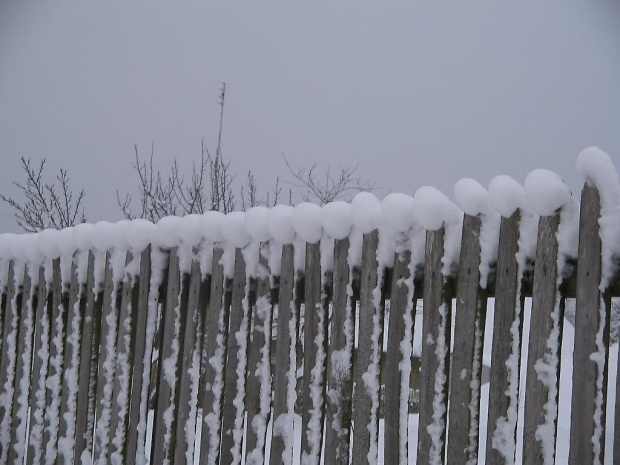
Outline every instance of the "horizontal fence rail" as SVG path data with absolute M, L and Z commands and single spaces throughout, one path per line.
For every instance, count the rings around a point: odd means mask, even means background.
M 612 299 L 620 296 L 620 279 L 606 276 L 604 266 L 619 257 L 605 257 L 600 231 L 601 201 L 598 189 L 586 184 L 580 206 L 570 202 L 546 217 L 520 210 L 493 222 L 489 215 L 463 215 L 436 228 L 356 229 L 335 239 L 323 230 L 314 241 L 263 240 L 248 236 L 241 247 L 226 238 L 196 237 L 194 241 L 174 240 L 167 244 L 136 240 L 122 248 L 97 236 L 102 245 L 71 250 L 58 238 L 54 259 L 28 251 L 12 259 L 1 260 L 0 463 L 223 463 L 375 463 L 382 454 L 384 463 L 475 463 L 484 458 L 487 463 L 554 463 L 558 430 L 558 397 L 562 356 L 573 351 L 572 388 L 570 439 L 570 463 L 601 463 L 606 455 L 620 464 L 620 426 L 606 432 L 607 403 L 620 410 L 620 401 L 607 397 L 608 375 L 618 368 L 609 364 Z M 565 324 L 574 324 L 574 348 L 562 344 Z M 578 249 L 566 246 L 571 226 L 578 235 Z M 605 435 L 614 434 L 614 450 L 605 450 Z M 491 367 L 483 365 L 483 350 L 491 351 Z M 411 434 L 410 419 L 417 420 L 417 436 Z

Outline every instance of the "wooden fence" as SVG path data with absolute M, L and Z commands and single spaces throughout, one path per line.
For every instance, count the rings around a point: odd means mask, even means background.
M 511 463 L 520 445 L 524 464 L 553 463 L 557 425 L 557 399 L 561 354 L 574 348 L 561 346 L 566 300 L 576 298 L 570 463 L 593 463 L 609 454 L 620 464 L 620 428 L 615 421 L 614 450 L 605 450 L 606 401 L 620 409 L 620 400 L 606 398 L 608 363 L 611 298 L 620 295 L 618 279 L 601 289 L 600 199 L 597 189 L 585 186 L 582 196 L 577 260 L 557 255 L 560 213 L 539 219 L 536 253 L 527 262 L 519 258 L 520 212 L 501 220 L 498 257 L 486 286 L 480 285 L 481 217 L 464 215 L 458 270 L 444 266 L 445 229 L 421 232 L 424 248 L 407 247 L 417 239 L 410 236 L 387 267 L 378 257 L 379 232 L 364 233 L 360 262 L 351 238 L 312 244 L 251 244 L 242 249 L 172 247 L 168 249 L 149 246 L 140 254 L 115 250 L 75 253 L 37 266 L 6 261 L 2 284 L 0 392 L 0 463 L 146 463 L 264 463 L 291 463 L 296 449 L 305 463 L 374 463 L 381 453 L 385 464 L 408 463 L 409 415 L 418 415 L 417 463 L 475 464 L 479 458 L 479 415 L 487 415 L 486 464 Z M 494 299 L 488 410 L 480 409 L 482 353 L 488 299 Z M 518 391 L 526 390 L 522 441 L 517 441 Z M 413 350 L 413 333 L 416 325 L 422 325 L 421 358 Z M 531 296 L 530 335 L 523 331 L 525 299 Z M 294 420 L 301 423 L 301 441 L 294 433 Z M 526 386 L 519 386 L 521 369 L 527 371 Z M 527 347 L 529 355 L 521 366 L 521 347 Z M 423 313 L 415 314 L 418 301 L 423 302 Z M 573 273 L 559 275 L 560 269 L 573 269 Z M 383 448 L 377 445 L 381 426 Z

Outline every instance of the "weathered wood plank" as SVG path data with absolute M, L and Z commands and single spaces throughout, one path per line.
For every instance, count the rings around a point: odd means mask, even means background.
M 79 353 L 81 334 L 81 317 L 79 303 L 80 290 L 81 285 L 78 279 L 77 265 L 80 257 L 76 254 L 71 266 L 71 275 L 69 289 L 69 297 L 67 309 L 62 309 L 67 313 L 66 320 L 66 334 L 64 348 L 64 359 L 63 363 L 64 369 L 62 380 L 60 407 L 58 439 L 59 448 L 56 464 L 73 462 L 75 436 L 76 406 L 76 399 L 78 384 L 78 375 Z
M 524 432 L 523 440 L 524 446 L 523 459 L 524 463 L 553 463 L 555 447 L 555 436 L 557 424 L 557 402 L 545 408 L 550 396 L 557 397 L 557 387 L 559 372 L 559 357 L 562 331 L 560 326 L 563 318 L 563 313 L 557 285 L 557 262 L 558 246 L 556 234 L 559 222 L 559 214 L 539 218 L 538 241 L 536 254 L 528 352 L 526 387 Z M 545 426 L 546 445 L 537 439 L 537 431 L 541 425 Z M 557 352 L 549 347 L 557 347 Z M 547 418 L 552 419 L 549 425 Z
M 67 299 L 65 286 L 68 284 L 61 275 L 61 258 L 53 259 L 53 273 L 52 284 L 53 288 L 52 305 L 52 311 L 50 325 L 51 334 L 50 339 L 50 355 L 48 376 L 46 381 L 47 395 L 47 402 L 44 420 L 43 446 L 47 463 L 56 460 L 61 387 L 63 371 L 63 356 Z M 63 257 L 68 260 L 72 257 Z
M 320 459 L 323 433 L 325 388 L 325 347 L 327 340 L 327 321 L 326 308 L 322 305 L 321 288 L 321 271 L 320 242 L 312 244 L 308 243 L 306 247 L 305 266 L 305 301 L 304 346 L 304 366 L 302 396 L 302 445 L 301 449 L 302 457 L 310 463 L 318 463 Z
M 353 393 L 352 376 L 355 309 L 353 299 L 353 291 L 350 281 L 350 268 L 348 263 L 349 245 L 349 238 L 335 241 L 335 254 L 333 279 L 334 283 L 331 324 L 331 339 L 329 349 L 328 390 L 326 410 L 325 455 L 324 461 L 325 465 L 343 465 L 349 463 L 349 452 Z
M 110 454 L 110 461 L 118 463 L 127 463 L 126 447 L 126 437 L 129 409 L 129 393 L 133 371 L 131 355 L 131 335 L 133 331 L 134 317 L 133 295 L 137 293 L 139 284 L 138 277 L 130 273 L 132 260 L 138 260 L 129 250 L 126 255 L 125 266 L 125 271 L 122 284 L 116 340 L 116 364 L 112 398 L 110 424 L 110 433 L 108 449 Z
M 133 375 L 130 401 L 126 443 L 127 451 L 127 458 L 129 462 L 137 460 L 138 438 L 138 431 L 140 420 L 140 408 L 147 408 L 148 386 L 152 353 L 153 334 L 149 334 L 148 327 L 149 323 L 154 326 L 155 316 L 149 310 L 149 292 L 157 292 L 157 289 L 150 291 L 151 271 L 151 254 L 152 246 L 148 245 L 140 254 L 140 271 L 138 285 L 138 293 L 135 314 L 134 332 L 132 338 L 134 342 L 132 358 Z M 151 350 L 147 350 L 147 338 L 151 339 L 148 345 Z M 145 369 L 148 365 L 148 373 L 145 378 Z
M 373 411 L 373 400 L 364 378 L 371 369 L 379 369 L 375 365 L 379 350 L 378 341 L 373 341 L 374 326 L 382 321 L 381 310 L 373 296 L 373 291 L 382 284 L 378 282 L 378 266 L 376 253 L 378 242 L 378 234 L 376 230 L 364 235 L 363 241 L 359 320 L 358 344 L 354 370 L 353 426 L 353 446 L 352 461 L 354 465 L 376 460 L 376 458 L 368 458 L 371 451 L 371 444 L 377 440 L 378 430 L 371 430 L 372 416 L 378 413 Z
M 93 347 L 94 350 L 99 350 L 96 388 L 95 413 L 95 420 L 96 424 L 93 439 L 93 463 L 106 463 L 109 459 L 108 454 L 109 432 L 112 397 L 113 382 L 115 374 L 116 339 L 121 290 L 122 286 L 120 282 L 115 282 L 114 267 L 125 263 L 124 257 L 114 257 L 111 252 L 107 252 L 106 256 L 101 315 L 101 327 L 99 335 L 99 347 Z
M 486 463 L 490 465 L 502 465 L 514 458 L 516 448 L 517 396 L 519 388 L 520 345 L 523 321 L 523 299 L 518 294 L 518 278 L 523 271 L 519 269 L 516 255 L 518 250 L 520 211 L 517 210 L 510 218 L 502 218 L 501 222 L 496 279 L 496 294 L 494 306 L 492 349 L 492 363 L 490 369 L 489 405 L 487 426 Z M 502 438 L 502 451 L 498 450 L 500 443 L 494 444 L 493 437 Z M 511 432 L 509 436 L 505 431 L 506 424 Z M 513 450 L 506 454 L 504 447 Z M 515 365 L 517 370 L 507 368 Z
M 261 253 L 256 280 L 256 296 L 255 303 L 252 307 L 252 323 L 253 328 L 248 353 L 248 360 L 246 398 L 247 417 L 246 440 L 246 463 L 260 465 L 264 464 L 267 427 L 271 412 L 271 395 L 272 391 L 271 374 L 271 340 L 273 307 L 271 303 L 271 281 L 267 261 Z
M 481 220 L 479 216 L 464 215 L 457 285 L 455 330 L 451 366 L 451 373 L 447 457 L 447 464 L 464 464 L 478 461 L 479 413 L 482 363 L 482 346 L 484 338 L 487 299 L 484 291 L 480 286 L 480 259 L 481 245 L 479 240 L 481 225 Z
M 610 298 L 604 298 L 600 288 L 602 273 L 600 229 L 599 225 L 600 209 L 600 196 L 596 188 L 586 184 L 582 192 L 580 218 L 575 321 L 575 338 L 574 343 L 572 397 L 569 464 L 602 463 L 605 455 L 605 425 L 607 374 L 607 357 L 609 340 Z M 601 338 L 599 347 L 597 343 L 597 336 Z
M 447 279 L 442 272 L 442 260 L 444 252 L 444 228 L 434 231 L 427 231 L 426 238 L 425 270 L 424 281 L 424 303 L 422 337 L 420 404 L 417 463 L 440 463 L 444 462 L 446 427 L 449 363 L 450 359 L 451 299 Z
M 87 280 L 83 298 L 86 298 L 82 323 L 82 339 L 80 349 L 79 376 L 76 406 L 76 435 L 74 451 L 75 458 L 80 458 L 87 447 L 92 448 L 92 428 L 89 432 L 89 400 L 92 405 L 91 397 L 94 393 L 94 388 L 96 361 L 94 367 L 92 358 L 94 334 L 99 332 L 101 321 L 95 315 L 95 301 L 97 297 L 94 272 L 95 264 L 95 256 L 91 250 L 88 255 Z M 88 436 L 91 440 L 87 441 Z
M 294 267 L 294 247 L 291 243 L 283 246 L 281 265 L 280 288 L 278 303 L 277 336 L 275 360 L 273 413 L 274 423 L 270 455 L 270 465 L 278 465 L 282 463 L 291 463 L 293 456 L 292 429 L 293 423 L 293 405 L 289 405 L 289 392 L 295 389 L 295 362 L 294 364 L 296 337 L 294 330 L 299 309 L 296 303 L 299 299 L 293 294 L 296 289 L 297 276 Z
M 182 350 L 178 375 L 179 381 L 176 410 L 177 414 L 175 442 L 174 463 L 194 463 L 194 452 L 197 410 L 197 401 L 199 377 L 199 363 L 200 359 L 199 344 L 202 333 L 202 328 L 200 328 L 199 303 L 201 279 L 200 261 L 193 260 L 191 266 L 187 303 L 180 310 L 186 313 L 185 317 L 184 332 L 181 337 L 180 344 Z
M 0 360 L 0 398 L 6 397 L 12 400 L 13 396 L 14 369 L 17 356 L 17 330 L 20 318 L 18 304 L 18 295 L 22 294 L 18 288 L 19 284 L 14 260 L 9 261 L 7 284 L 7 303 L 4 317 L 2 335 L 3 344 Z M 0 431 L 9 430 L 11 421 L 13 405 L 7 401 L 6 405 L 0 402 Z M 8 457 L 9 440 L 9 436 L 2 434 L 0 437 L 0 463 L 6 462 Z
M 203 311 L 203 339 L 202 344 L 200 402 L 202 409 L 202 431 L 201 436 L 200 459 L 202 463 L 217 463 L 219 456 L 222 393 L 223 389 L 223 375 L 225 338 L 228 333 L 228 316 L 229 308 L 224 301 L 224 271 L 221 262 L 223 252 L 221 248 L 215 248 L 213 252 L 211 286 L 208 305 Z
M 49 362 L 49 344 L 52 297 L 51 292 L 48 293 L 48 284 L 46 276 L 46 267 L 51 265 L 49 263 L 39 268 L 39 284 L 37 292 L 37 300 L 35 334 L 33 353 L 33 365 L 31 382 L 30 403 L 31 407 L 29 423 L 30 427 L 27 458 L 27 465 L 39 464 L 43 455 L 42 441 L 46 403 L 46 384 Z
M 385 428 L 384 451 L 384 463 L 407 463 L 407 422 L 402 422 L 402 413 L 408 411 L 409 379 L 409 370 L 404 370 L 403 364 L 409 363 L 409 357 L 403 358 L 402 344 L 412 347 L 413 324 L 412 311 L 415 305 L 413 279 L 410 268 L 411 252 L 407 250 L 401 254 L 395 253 L 392 281 L 391 301 L 388 328 L 387 348 L 385 374 Z M 406 338 L 407 325 L 409 325 L 408 338 Z
M 35 274 L 35 286 L 33 286 L 31 273 L 39 271 L 30 269 L 33 265 L 29 265 L 24 269 L 23 298 L 17 338 L 17 355 L 14 384 L 13 401 L 13 415 L 10 438 L 9 462 L 22 464 L 25 456 L 28 413 L 29 402 L 32 352 L 35 320 L 35 310 L 37 303 L 36 278 Z
M 181 329 L 181 317 L 180 313 L 182 280 L 179 264 L 178 250 L 174 247 L 170 252 L 166 300 L 161 322 L 162 333 L 159 350 L 159 368 L 157 384 L 157 403 L 154 415 L 152 450 L 151 459 L 152 463 L 168 463 L 172 461 L 174 456 L 174 397 L 176 393 L 176 370 L 178 355 L 178 345 L 176 351 L 172 344 L 178 339 Z
M 237 408 L 238 396 L 243 400 L 244 392 L 239 390 L 245 386 L 245 364 L 249 311 L 246 293 L 247 282 L 246 277 L 246 267 L 241 249 L 237 249 L 235 255 L 235 262 L 229 324 L 229 336 L 227 340 L 226 363 L 224 370 L 224 378 L 222 416 L 222 436 L 220 454 L 220 463 L 225 465 L 240 462 L 241 458 L 242 436 L 235 432 L 243 431 L 243 409 Z

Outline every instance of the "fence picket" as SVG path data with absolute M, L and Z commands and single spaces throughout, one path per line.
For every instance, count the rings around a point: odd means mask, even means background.
M 3 319 L 2 338 L 3 342 L 0 360 L 0 399 L 4 398 L 8 399 L 0 403 L 0 463 L 6 462 L 8 455 L 10 422 L 12 415 L 12 404 L 9 400 L 13 398 L 13 377 L 15 362 L 17 358 L 17 329 L 20 318 L 18 306 L 18 296 L 21 292 L 18 288 L 16 267 L 13 259 L 9 263 L 7 279 L 6 306 Z
M 246 463 L 259 465 L 264 464 L 267 429 L 271 411 L 271 334 L 273 309 L 271 301 L 271 282 L 267 261 L 261 254 L 256 282 L 256 296 L 255 303 L 252 307 L 252 322 L 253 329 L 248 349 L 247 387 L 246 392 L 247 425 L 246 432 Z
M 482 362 L 482 347 L 484 336 L 487 298 L 484 291 L 480 286 L 480 259 L 481 245 L 479 240 L 481 224 L 480 216 L 464 215 L 457 285 L 455 328 L 451 366 L 450 400 L 448 433 L 447 464 L 464 464 L 478 461 L 479 414 Z
M 418 437 L 418 450 L 417 461 L 421 463 L 440 463 L 444 462 L 446 428 L 449 363 L 450 359 L 451 305 L 451 296 L 449 278 L 442 273 L 442 260 L 444 253 L 444 240 L 445 232 L 443 228 L 435 231 L 426 231 L 426 245 L 425 264 L 421 367 L 420 373 L 421 383 L 419 403 L 420 407 Z
M 524 302 L 518 291 L 520 287 L 518 280 L 520 273 L 516 256 L 518 248 L 520 212 L 518 210 L 509 218 L 501 218 L 495 292 L 492 347 L 492 363 L 490 369 L 490 377 L 486 451 L 486 463 L 490 465 L 503 465 L 507 461 L 514 460 L 514 450 L 509 451 L 511 443 L 516 449 L 517 397 L 519 385 L 520 352 Z M 498 450 L 500 437 L 509 450 Z M 501 427 L 507 423 L 512 425 L 511 431 L 507 432 Z
M 274 422 L 270 455 L 270 465 L 277 465 L 283 463 L 290 463 L 293 458 L 293 446 L 292 438 L 293 414 L 292 407 L 288 405 L 289 394 L 295 387 L 295 367 L 292 359 L 295 355 L 296 333 L 291 330 L 291 323 L 295 324 L 296 319 L 299 314 L 298 296 L 295 295 L 298 279 L 294 267 L 294 248 L 292 244 L 283 245 L 281 264 L 281 274 L 280 278 L 277 320 L 277 335 L 275 361 L 273 415 Z
M 552 463 L 555 452 L 555 442 L 557 422 L 557 406 L 551 406 L 549 411 L 545 408 L 550 396 L 555 397 L 560 369 L 559 359 L 562 330 L 561 326 L 563 315 L 563 299 L 559 295 L 557 283 L 557 261 L 558 245 L 556 235 L 560 218 L 559 214 L 539 218 L 538 239 L 535 264 L 528 352 L 525 406 L 525 417 L 523 439 L 524 448 L 523 459 L 524 463 Z M 538 427 L 547 424 L 547 430 L 544 434 L 547 442 L 546 446 L 539 440 Z M 549 351 L 550 345 L 556 347 L 556 355 Z M 552 426 L 547 423 L 547 415 L 551 418 Z M 548 366 L 556 362 L 557 366 Z
M 221 416 L 221 408 L 223 388 L 224 344 L 224 338 L 227 333 L 228 308 L 224 301 L 224 272 L 221 260 L 223 252 L 221 248 L 215 248 L 213 253 L 212 266 L 211 286 L 208 306 L 203 313 L 203 334 L 201 364 L 201 393 L 200 402 L 202 409 L 202 427 L 200 453 L 202 463 L 217 463 L 219 455 Z
M 377 459 L 369 456 L 371 449 L 371 444 L 375 442 L 378 435 L 378 429 L 371 431 L 371 417 L 379 414 L 373 411 L 373 401 L 367 387 L 364 377 L 374 367 L 377 356 L 381 348 L 377 341 L 373 341 L 373 333 L 375 329 L 375 325 L 382 321 L 381 308 L 377 306 L 372 293 L 382 284 L 378 282 L 378 266 L 377 259 L 378 231 L 374 231 L 364 235 L 363 242 L 359 319 L 359 331 L 357 352 L 354 366 L 353 429 L 353 445 L 352 464 L 366 463 Z
M 600 198 L 598 191 L 587 184 L 582 191 L 579 233 L 579 241 L 575 320 L 575 340 L 573 360 L 573 381 L 571 419 L 571 434 L 569 464 L 602 463 L 605 452 L 605 423 L 607 380 L 607 346 L 609 342 L 609 325 L 611 306 L 608 294 L 600 289 L 602 272 L 601 255 L 601 240 L 599 232 Z M 603 347 L 599 348 L 597 342 L 599 331 Z M 600 405 L 596 404 L 599 395 Z
M 226 353 L 226 362 L 224 370 L 224 381 L 222 415 L 222 434 L 220 454 L 220 463 L 226 465 L 240 461 L 242 449 L 243 408 L 238 407 L 237 397 L 245 394 L 239 390 L 244 388 L 246 375 L 245 366 L 247 335 L 242 333 L 248 330 L 249 309 L 246 292 L 247 284 L 245 263 L 241 249 L 236 249 L 235 256 L 235 263 L 229 325 Z

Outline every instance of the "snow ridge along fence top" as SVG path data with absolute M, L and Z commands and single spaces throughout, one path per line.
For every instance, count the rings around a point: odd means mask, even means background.
M 608 155 L 592 147 L 579 155 L 577 166 L 587 182 L 578 202 L 556 174 L 539 169 L 529 174 L 523 187 L 507 176 L 495 177 L 487 190 L 471 179 L 455 185 L 456 205 L 430 186 L 419 189 L 413 197 L 392 193 L 382 201 L 366 192 L 349 203 L 256 208 L 244 213 L 195 215 L 163 219 L 155 225 L 141 220 L 89 225 L 28 235 L 0 235 L 0 463 L 252 464 L 473 463 L 620 463 L 620 378 L 617 374 L 617 311 L 620 294 L 620 182 Z

